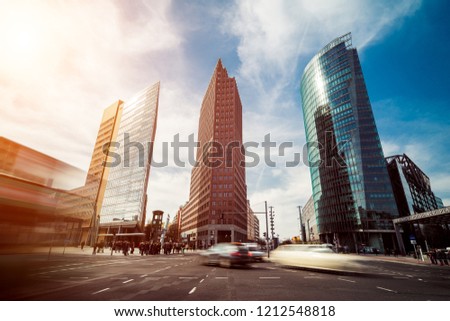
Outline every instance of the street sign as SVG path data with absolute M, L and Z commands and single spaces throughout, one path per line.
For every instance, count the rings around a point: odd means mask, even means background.
M 410 241 L 412 245 L 416 245 L 417 243 L 417 241 L 415 240 L 410 240 Z

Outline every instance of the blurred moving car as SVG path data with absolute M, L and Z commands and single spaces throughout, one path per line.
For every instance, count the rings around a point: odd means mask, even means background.
M 296 267 L 318 270 L 359 273 L 365 273 L 369 271 L 368 267 L 363 264 L 366 258 L 353 257 L 346 255 L 338 254 L 333 251 L 333 245 L 329 244 L 304 245 L 302 244 L 289 244 L 287 245 L 282 245 L 272 252 L 270 257 L 271 261 L 277 264 L 285 266 Z
M 250 258 L 251 256 L 251 261 L 256 262 L 262 262 L 264 257 L 266 256 L 266 252 L 263 251 L 260 246 L 256 243 L 244 243 L 244 245 L 248 248 L 249 254 Z
M 244 266 L 252 261 L 250 256 L 248 248 L 244 244 L 237 242 L 233 242 L 231 243 L 219 243 L 213 246 L 201 254 L 203 259 L 203 263 L 209 265 L 219 265 L 225 267 Z

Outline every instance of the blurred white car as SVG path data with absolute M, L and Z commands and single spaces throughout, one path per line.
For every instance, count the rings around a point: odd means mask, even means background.
M 299 244 L 289 244 L 280 246 L 275 250 L 271 252 L 270 259 L 273 262 L 280 265 L 287 266 L 328 271 L 333 271 L 359 273 L 364 273 L 369 272 L 368 266 L 364 264 L 365 258 L 356 257 L 334 253 L 332 245 L 328 244 L 307 245 Z

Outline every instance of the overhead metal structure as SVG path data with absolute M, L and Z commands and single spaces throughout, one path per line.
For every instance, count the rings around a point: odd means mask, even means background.
M 405 223 L 431 224 L 450 224 L 450 206 L 426 212 L 416 214 L 404 217 L 398 218 L 393 220 L 394 225 Z
M 445 225 L 448 231 L 450 229 L 450 206 L 430 211 L 407 216 L 398 218 L 393 220 L 394 227 L 396 232 L 397 239 L 399 244 L 401 253 L 404 255 L 405 253 L 405 248 L 404 244 L 403 239 L 400 232 L 402 225 L 407 224 L 426 224 Z

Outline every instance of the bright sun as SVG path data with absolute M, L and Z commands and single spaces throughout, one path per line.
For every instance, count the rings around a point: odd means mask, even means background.
M 12 4 L 8 12 L 4 16 L 0 24 L 0 38 L 2 42 L 2 51 L 0 55 L 1 60 L 0 64 L 3 64 L 3 68 L 11 72 L 20 72 L 25 69 L 29 69 L 39 61 L 42 57 L 44 48 L 43 43 L 45 36 L 43 19 L 39 16 L 39 10 L 30 10 L 34 8 L 24 8 L 19 6 L 15 7 Z
M 16 49 L 19 51 L 31 51 L 37 47 L 37 34 L 29 30 L 21 30 L 23 31 L 19 31 L 15 40 L 16 44 Z

